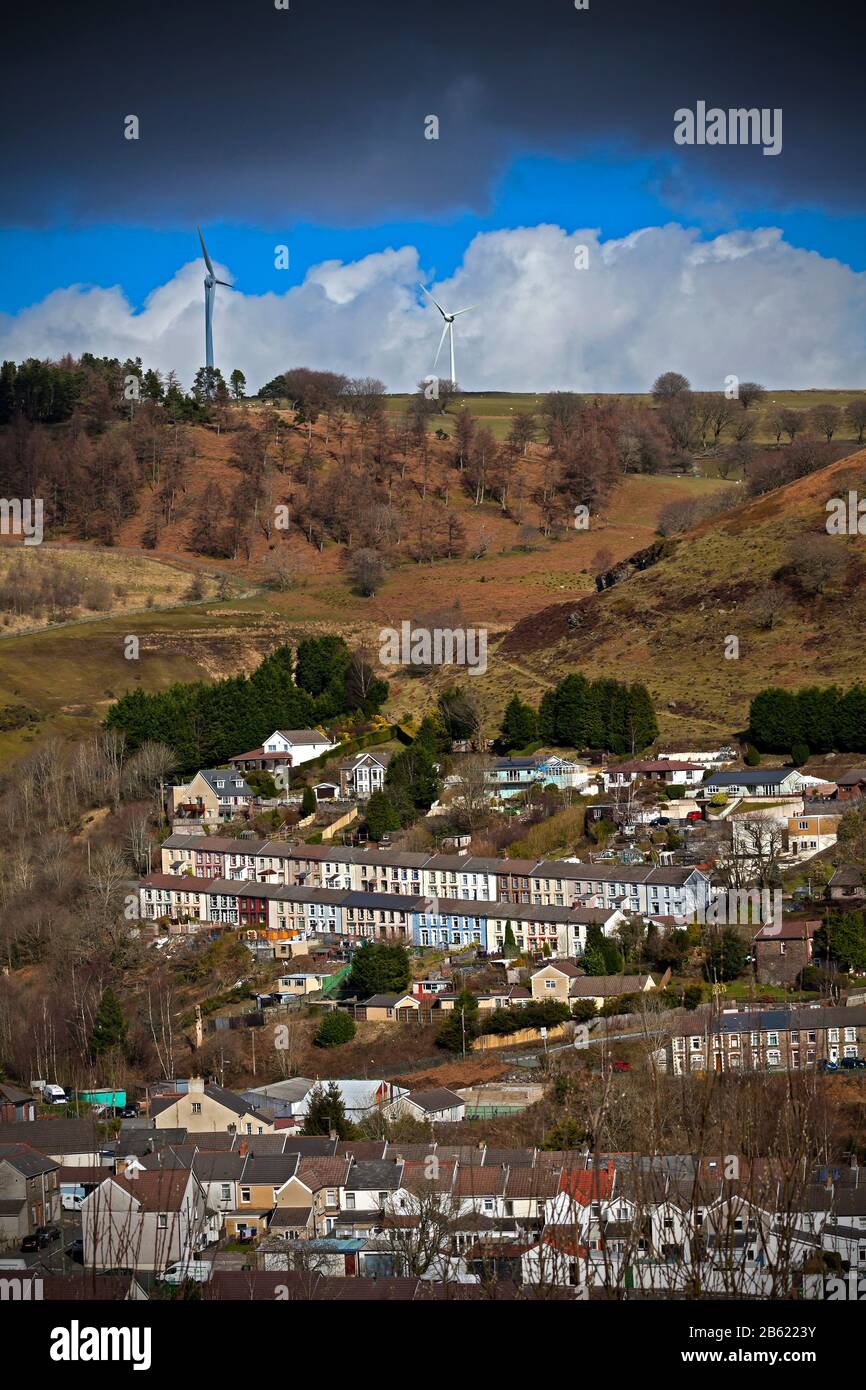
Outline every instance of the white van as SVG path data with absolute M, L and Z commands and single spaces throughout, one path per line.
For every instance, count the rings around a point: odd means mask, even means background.
M 44 1103 L 56 1105 L 63 1105 L 67 1104 L 67 1097 L 63 1087 L 56 1084 L 48 1084 L 44 1087 L 43 1094 Z
M 212 1263 L 205 1261 L 193 1261 L 179 1261 L 169 1267 L 161 1277 L 162 1281 L 169 1284 L 178 1285 L 188 1280 L 200 1283 L 206 1283 L 212 1276 Z

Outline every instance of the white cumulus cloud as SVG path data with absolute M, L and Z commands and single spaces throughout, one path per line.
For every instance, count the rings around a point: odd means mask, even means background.
M 477 306 L 456 324 L 458 378 L 465 389 L 644 391 L 660 370 L 683 370 L 698 389 L 721 389 L 728 374 L 778 387 L 855 386 L 866 377 L 866 276 L 833 259 L 793 247 L 773 227 L 703 238 L 694 230 L 670 223 L 602 242 L 597 231 L 544 225 L 481 233 L 471 241 L 454 276 L 430 286 L 446 310 Z M 416 248 L 404 245 L 349 262 L 325 261 L 311 268 L 302 283 L 281 294 L 250 295 L 218 287 L 214 331 L 217 360 L 225 372 L 240 366 L 253 390 L 289 366 L 306 365 L 381 377 L 393 391 L 410 389 L 430 371 L 442 324 L 437 311 L 417 290 L 425 277 Z M 185 265 L 136 310 L 119 289 L 77 285 L 61 289 L 14 315 L 0 315 L 0 357 L 56 357 L 66 353 L 141 357 L 147 366 L 176 369 L 187 386 L 203 358 L 203 297 L 200 261 Z M 221 266 L 219 278 L 230 278 L 230 267 Z M 437 369 L 446 372 L 445 350 Z

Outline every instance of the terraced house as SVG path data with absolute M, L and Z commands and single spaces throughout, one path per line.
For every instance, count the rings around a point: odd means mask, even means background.
M 822 1060 L 833 1062 L 866 1057 L 866 1006 L 848 1006 L 734 1011 L 712 1016 L 695 1016 L 669 1040 L 666 1061 L 674 1074 L 712 1070 L 719 1072 L 752 1070 L 767 1071 L 795 1070 L 812 1067 Z
M 574 860 L 497 859 L 460 854 L 434 854 L 308 845 L 293 846 L 281 841 L 232 840 L 224 838 L 174 835 L 162 844 L 164 874 L 189 874 L 197 878 L 232 879 L 325 889 L 395 895 L 426 896 L 456 900 L 531 904 L 537 906 L 585 906 L 673 916 L 703 911 L 720 890 L 706 873 L 694 867 L 590 864 Z

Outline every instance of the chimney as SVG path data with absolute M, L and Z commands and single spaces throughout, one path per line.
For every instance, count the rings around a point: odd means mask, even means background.
M 249 1146 L 247 1141 L 243 1138 L 238 1145 L 237 1153 L 244 1158 L 249 1152 Z
M 338 1140 L 338 1132 L 334 1129 L 329 1130 L 329 1140 Z
M 204 1091 L 205 1087 L 205 1083 L 203 1077 L 191 1077 L 188 1082 L 187 1093 L 200 1093 Z

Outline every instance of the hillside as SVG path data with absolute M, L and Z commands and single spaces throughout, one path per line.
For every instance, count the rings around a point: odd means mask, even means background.
M 849 487 L 866 493 L 866 451 L 860 451 L 698 526 L 674 542 L 669 556 L 616 586 L 575 603 L 554 604 L 517 623 L 499 646 L 496 659 L 526 673 L 527 683 L 539 678 L 551 683 L 574 668 L 645 681 L 659 708 L 663 740 L 716 739 L 743 728 L 753 694 L 766 685 L 847 684 L 866 676 L 861 632 L 866 614 L 866 536 L 833 536 L 844 558 L 819 593 L 805 593 L 795 574 L 783 573 L 818 537 L 824 546 L 827 499 L 845 496 Z M 739 658 L 725 659 L 725 639 L 732 634 L 739 639 Z
M 125 581 L 123 597 L 115 593 L 103 615 L 63 613 L 63 626 L 19 620 L 0 639 L 0 766 L 51 732 L 77 738 L 102 717 L 112 700 L 129 688 L 159 689 L 174 681 L 249 673 L 275 645 L 327 630 L 378 649 L 380 630 L 410 619 L 487 627 L 492 643 L 556 596 L 590 594 L 597 570 L 652 542 L 660 509 L 673 501 L 707 497 L 737 486 L 731 481 L 666 473 L 624 475 L 585 531 L 568 527 L 545 538 L 534 496 L 544 465 L 544 450 L 530 445 L 508 510 L 489 496 L 478 505 L 450 461 L 450 446 L 431 437 L 427 466 L 412 454 L 392 482 L 402 521 L 382 583 L 373 597 L 360 596 L 345 569 L 346 545 L 325 536 L 312 542 L 299 524 L 267 537 L 259 526 L 235 555 L 204 556 L 190 547 L 195 516 L 217 495 L 225 500 L 215 519 L 227 522 L 240 471 L 230 461 L 238 445 L 238 431 L 191 426 L 187 432 L 189 452 L 176 504 L 146 548 L 143 541 L 154 490 L 146 482 L 110 547 L 50 533 L 49 543 L 36 549 L 13 545 L 16 563 L 42 568 L 47 564 L 107 567 Z M 447 669 L 422 680 L 387 671 L 392 684 L 391 714 L 420 714 L 456 673 Z M 338 504 L 345 489 L 346 466 L 341 445 L 318 424 L 311 431 L 312 444 L 321 460 L 317 480 L 325 498 Z M 421 563 L 415 553 L 417 537 L 447 511 L 456 515 L 466 537 L 462 553 Z M 294 495 L 300 507 L 307 489 L 294 472 L 308 432 L 290 430 L 286 473 L 278 475 L 276 499 Z M 498 689 L 473 680 L 491 721 L 501 714 Z M 274 554 L 288 558 L 290 572 L 284 588 L 274 582 L 270 569 Z M 123 639 L 132 633 L 140 639 L 140 659 L 127 661 Z M 185 592 L 196 575 L 203 581 L 203 600 L 185 603 Z M 352 428 L 344 440 L 345 453 L 352 454 Z M 260 410 L 241 412 L 261 424 Z M 0 548 L 0 574 L 8 550 Z
M 541 501 L 551 468 L 548 450 L 535 442 L 517 459 L 504 501 L 493 469 L 479 502 L 477 489 L 454 463 L 454 444 L 434 436 L 445 417 L 434 416 L 425 444 L 402 447 L 396 433 L 385 448 L 359 422 L 298 424 L 291 415 L 251 405 L 228 411 L 221 423 L 164 432 L 142 416 L 128 435 L 143 477 L 107 544 L 80 538 L 89 521 L 51 533 L 39 552 L 16 545 L 15 563 L 27 566 L 74 565 L 110 580 L 110 601 L 97 612 L 84 605 L 57 620 L 16 618 L 0 639 L 0 767 L 51 732 L 73 738 L 87 731 L 125 689 L 161 689 L 173 681 L 249 673 L 275 645 L 329 630 L 377 652 L 380 630 L 410 620 L 430 626 L 485 627 L 489 636 L 489 671 L 468 680 L 491 732 L 514 690 L 534 703 L 565 671 L 578 669 L 646 682 L 658 702 L 664 738 L 717 738 L 743 726 L 750 694 L 771 681 L 795 685 L 806 665 L 815 679 L 853 679 L 860 658 L 842 599 L 849 588 L 860 595 L 860 538 L 851 542 L 849 572 L 808 605 L 791 587 L 771 581 L 792 543 L 809 530 L 823 534 L 825 499 L 857 483 L 865 455 L 856 455 L 696 528 L 671 543 L 668 559 L 600 596 L 593 577 L 656 542 L 660 512 L 671 504 L 740 494 L 742 481 L 716 476 L 712 452 L 695 460 L 695 472 L 620 473 L 586 530 L 576 530 L 566 509 L 549 528 Z M 461 672 L 445 667 L 423 676 L 389 666 L 391 717 L 418 717 Z M 383 528 L 384 575 L 371 596 L 361 596 L 345 565 L 360 528 Z M 528 398 L 470 397 L 479 423 L 503 423 L 511 406 L 535 404 Z M 780 602 L 771 627 L 761 626 L 755 596 L 769 584 Z M 284 531 L 261 524 L 279 503 L 287 503 L 291 525 Z M 740 639 L 740 661 L 723 659 L 724 638 L 734 632 Z M 98 446 L 110 460 L 118 426 L 98 437 Z M 452 553 L 443 553 L 442 537 L 450 524 L 459 536 Z M 140 659 L 126 660 L 125 637 L 139 638 Z M 220 535 L 219 545 L 202 544 L 203 519 Z M 193 580 L 201 586 L 198 601 L 190 602 Z M 258 493 L 243 491 L 253 473 Z

